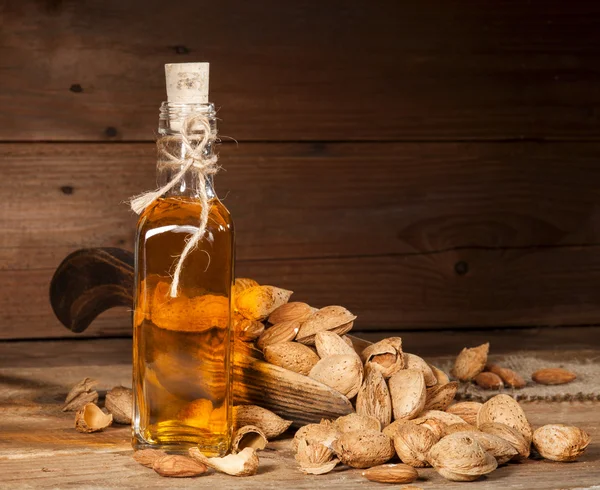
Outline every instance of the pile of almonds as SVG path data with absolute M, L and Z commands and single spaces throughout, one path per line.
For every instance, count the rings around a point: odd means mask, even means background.
M 401 337 L 389 337 L 360 350 L 347 335 L 357 317 L 341 305 L 317 309 L 303 302 L 288 302 L 292 292 L 272 286 L 262 286 L 252 279 L 236 279 L 234 327 L 237 339 L 252 343 L 261 350 L 267 362 L 309 377 L 337 391 L 352 402 L 356 412 L 336 419 L 303 426 L 295 434 L 292 445 L 299 468 L 303 473 L 317 475 L 329 473 L 338 465 L 362 469 L 362 476 L 372 481 L 391 483 L 411 483 L 419 477 L 417 468 L 432 467 L 447 480 L 472 481 L 495 470 L 500 465 L 529 458 L 532 445 L 541 457 L 555 461 L 572 461 L 582 454 L 590 442 L 588 434 L 576 427 L 559 424 L 546 425 L 534 431 L 519 403 L 506 394 L 499 394 L 484 402 L 454 402 L 459 382 L 475 382 L 481 386 L 520 388 L 526 383 L 516 372 L 487 362 L 489 343 L 461 351 L 449 376 L 417 355 L 404 352 Z M 235 429 L 231 454 L 221 458 L 208 458 L 196 448 L 191 448 L 188 456 L 169 455 L 162 451 L 150 449 L 135 452 L 134 459 L 164 477 L 186 477 L 203 475 L 209 468 L 234 476 L 249 476 L 258 472 L 259 460 L 257 452 L 265 448 L 269 440 L 282 434 L 292 423 L 261 407 L 246 405 L 234 407 Z M 93 381 L 86 378 L 69 393 L 63 410 L 77 410 L 76 429 L 85 432 L 100 430 L 113 422 L 131 423 L 131 391 L 117 386 L 106 395 L 105 414 L 96 404 L 98 398 Z M 534 374 L 534 381 L 546 384 L 574 380 L 574 375 L 550 369 Z

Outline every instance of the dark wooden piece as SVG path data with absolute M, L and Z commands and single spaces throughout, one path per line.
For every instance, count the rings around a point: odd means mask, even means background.
M 64 326 L 77 333 L 84 331 L 97 316 L 109 309 L 116 306 L 123 306 L 132 308 L 134 279 L 133 256 L 131 252 L 116 248 L 80 249 L 65 258 L 56 271 L 50 284 L 50 300 L 54 313 Z
M 597 27 L 600 5 L 591 1 L 565 3 L 556 0 L 510 1 L 382 1 L 374 8 L 367 2 L 334 0 L 317 4 L 312 0 L 212 3 L 189 0 L 173 4 L 159 0 L 52 2 L 27 0 L 4 2 L 0 19 L 0 48 L 3 70 L 0 80 L 0 138 L 6 140 L 152 140 L 156 126 L 158 104 L 165 99 L 163 62 L 211 61 L 211 98 L 221 108 L 223 134 L 241 140 L 422 140 L 536 138 L 599 138 L 598 109 L 600 102 L 600 75 L 596 67 L 600 51 L 600 31 Z

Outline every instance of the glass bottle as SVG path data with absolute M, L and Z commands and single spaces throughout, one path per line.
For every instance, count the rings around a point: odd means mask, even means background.
M 133 417 L 133 445 L 135 449 L 156 448 L 179 452 L 196 445 L 206 456 L 224 455 L 229 448 L 232 432 L 231 303 L 234 274 L 234 231 L 231 216 L 214 191 L 212 177 L 198 178 L 198 169 L 192 166 L 173 188 L 156 200 L 139 217 L 136 239 L 133 375 L 134 412 Z M 163 102 L 160 110 L 158 146 L 184 161 L 189 151 L 179 134 L 186 117 L 205 115 L 216 135 L 216 120 L 214 106 L 210 103 Z M 187 242 L 199 226 L 202 207 L 200 182 L 204 182 L 209 210 L 207 227 L 203 238 L 184 260 L 176 294 L 171 291 L 174 270 Z M 162 187 L 182 169 L 182 165 L 164 157 L 160 151 L 157 168 L 158 184 Z M 213 143 L 209 142 L 204 149 L 204 155 L 209 158 L 214 152 Z

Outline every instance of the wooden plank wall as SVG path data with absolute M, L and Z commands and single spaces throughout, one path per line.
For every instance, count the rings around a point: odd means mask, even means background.
M 68 336 L 52 315 L 47 300 L 48 282 L 55 267 L 68 252 L 84 246 L 132 246 L 135 218 L 122 203 L 131 195 L 154 186 L 154 140 L 158 105 L 164 98 L 164 62 L 211 61 L 211 97 L 220 109 L 221 133 L 239 141 L 221 146 L 221 161 L 226 170 L 218 178 L 218 189 L 235 218 L 238 234 L 238 273 L 286 287 L 314 305 L 343 304 L 359 315 L 358 330 L 447 329 L 597 324 L 600 317 L 600 29 L 600 6 L 597 2 L 521 1 L 380 1 L 278 2 L 273 0 L 216 2 L 1 0 L 0 13 L 0 338 L 40 338 Z M 104 315 L 85 336 L 124 335 L 130 331 L 127 311 Z

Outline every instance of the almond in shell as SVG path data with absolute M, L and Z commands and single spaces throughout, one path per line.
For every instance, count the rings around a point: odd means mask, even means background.
M 264 356 L 266 360 L 272 364 L 282 367 L 291 371 L 305 375 L 309 374 L 311 369 L 316 365 L 319 360 L 318 356 L 310 347 L 294 342 L 287 341 L 268 345 L 264 349 Z
M 440 439 L 446 435 L 447 425 L 439 420 L 433 419 L 427 419 L 420 418 L 416 419 L 412 419 L 410 422 L 425 428 L 431 431 L 437 440 Z
M 345 416 L 340 417 L 333 422 L 333 426 L 340 434 L 364 430 L 372 430 L 381 431 L 381 424 L 377 418 L 366 415 L 361 415 L 357 413 L 352 413 Z
M 287 321 L 297 321 L 302 322 L 312 315 L 314 309 L 309 305 L 302 302 L 290 302 L 282 305 L 276 309 L 270 314 L 268 319 L 271 324 L 275 324 Z
M 109 413 L 113 415 L 114 422 L 121 424 L 131 424 L 133 408 L 132 391 L 131 389 L 121 386 L 115 387 L 106 394 L 105 401 L 105 406 Z
M 367 367 L 363 383 L 357 395 L 356 404 L 356 412 L 360 415 L 366 415 L 378 419 L 383 428 L 390 424 L 392 416 L 392 406 L 390 393 L 388 387 L 384 378 L 380 371 Z
M 485 423 L 478 426 L 479 430 L 486 433 L 497 436 L 507 441 L 514 447 L 518 454 L 514 459 L 525 459 L 529 457 L 530 453 L 530 442 L 527 441 L 520 432 L 513 428 L 501 423 L 491 422 L 493 423 Z
M 402 462 L 414 467 L 423 467 L 428 466 L 427 457 L 429 451 L 439 439 L 435 436 L 433 432 L 423 426 L 412 423 L 407 423 L 400 426 L 396 432 L 393 439 L 395 449 Z
M 410 483 L 416 480 L 419 476 L 417 470 L 410 466 L 405 464 L 385 464 L 369 468 L 360 474 L 370 481 L 382 483 Z
M 403 369 L 394 374 L 389 380 L 389 389 L 391 394 L 393 414 L 395 419 L 411 419 L 416 417 L 424 408 L 426 400 L 426 389 L 424 377 L 421 371 L 409 369 Z
M 310 370 L 309 377 L 326 385 L 351 399 L 357 394 L 362 383 L 363 375 L 363 366 L 357 355 L 333 355 L 322 359 Z
M 340 432 L 334 426 L 332 422 L 324 420 L 317 424 L 309 424 L 302 427 L 297 431 L 292 442 L 292 450 L 297 451 L 300 441 L 306 441 L 306 443 L 310 445 L 315 444 L 321 444 L 327 447 L 332 447 L 333 442 L 340 436 Z
M 465 422 L 474 426 L 477 426 L 477 416 L 483 404 L 479 402 L 467 401 L 465 402 L 460 402 L 449 406 L 446 410 L 446 412 L 456 415 L 462 418 Z
M 437 384 L 437 379 L 430 367 L 422 358 L 416 355 L 408 353 L 404 353 L 404 365 L 405 369 L 413 369 L 418 370 L 422 372 L 424 376 L 426 386 L 429 387 L 433 386 Z
M 446 425 L 450 425 L 465 422 L 458 416 L 453 414 L 438 410 L 427 410 L 421 413 L 420 412 L 418 419 L 415 419 L 414 422 L 419 422 L 422 420 L 432 419 L 440 421 Z
M 309 345 L 314 345 L 315 341 L 315 335 L 321 331 L 332 331 L 337 334 L 342 335 L 351 330 L 356 316 L 342 306 L 327 306 L 315 312 L 304 321 L 301 326 L 296 339 L 298 342 Z
M 497 436 L 476 430 L 470 431 L 463 431 L 463 433 L 468 435 L 478 441 L 483 447 L 487 451 L 496 458 L 498 465 L 504 464 L 518 455 L 517 451 L 509 442 L 502 438 Z
M 379 370 L 386 379 L 405 367 L 405 360 L 402 348 L 402 341 L 400 337 L 391 337 L 382 340 L 365 348 L 361 353 L 361 358 L 364 363 L 375 369 Z
M 458 388 L 458 382 L 450 382 L 440 385 L 437 384 L 431 387 L 426 389 L 426 400 L 424 410 L 438 410 L 445 411 L 453 401 Z
M 320 358 L 324 358 L 333 355 L 357 355 L 353 347 L 346 342 L 342 337 L 335 333 L 330 331 L 320 331 L 315 336 L 315 347 Z
M 533 443 L 540 455 L 546 459 L 563 462 L 573 461 L 580 457 L 588 446 L 591 440 L 589 435 L 584 431 L 574 426 L 569 426 L 561 424 L 551 424 L 540 427 L 533 433 Z
M 484 475 L 489 473 L 497 468 L 497 462 L 495 458 L 483 448 L 481 444 L 472 437 L 463 433 L 454 433 L 443 438 L 430 449 L 428 456 L 428 461 L 436 470 L 440 475 L 449 480 L 454 481 L 473 481 Z
M 266 346 L 276 344 L 282 342 L 286 342 L 294 340 L 299 330 L 299 323 L 295 321 L 287 321 L 272 326 L 265 330 L 259 337 L 256 344 L 259 349 L 264 350 Z
M 457 357 L 451 373 L 453 376 L 461 381 L 469 381 L 483 371 L 486 365 L 489 348 L 489 343 L 486 343 L 474 348 L 464 348 Z
M 478 427 L 489 422 L 495 422 L 507 425 L 515 429 L 521 433 L 527 442 L 531 442 L 532 436 L 532 429 L 522 408 L 518 402 L 508 395 L 502 394 L 493 397 L 484 403 L 478 414 L 478 418 L 477 423 Z
M 385 463 L 394 456 L 394 447 L 391 439 L 386 435 L 381 432 L 370 429 L 365 430 L 353 431 L 341 435 L 333 444 L 333 449 L 343 463 L 354 468 L 368 468 Z
M 437 385 L 441 385 L 449 383 L 450 380 L 448 376 L 445 372 L 433 365 L 429 364 L 429 368 L 430 368 L 437 381 Z
M 239 314 L 250 320 L 261 321 L 265 319 L 276 309 L 288 301 L 293 292 L 272 286 L 267 285 L 263 286 L 255 286 L 247 288 L 240 293 L 236 295 L 236 307 Z

